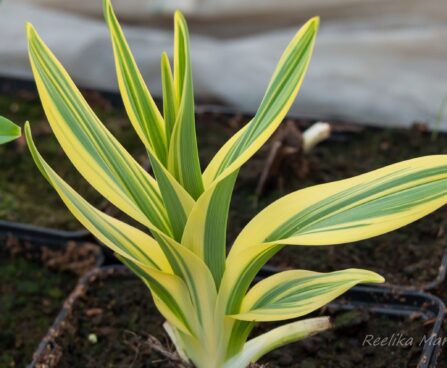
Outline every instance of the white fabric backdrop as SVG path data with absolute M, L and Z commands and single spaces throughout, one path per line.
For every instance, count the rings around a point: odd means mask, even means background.
M 178 7 L 187 12 L 193 34 L 191 43 L 196 95 L 200 98 L 215 99 L 248 110 L 256 109 L 280 54 L 294 33 L 306 18 L 314 14 L 322 14 L 322 26 L 309 72 L 292 112 L 317 117 L 335 117 L 364 122 L 395 125 L 409 125 L 415 120 L 433 122 L 447 91 L 447 2 L 443 0 L 257 0 L 114 0 L 119 16 L 126 20 L 125 32 L 145 78 L 153 94 L 160 95 L 159 56 L 164 49 L 170 52 L 172 46 L 171 19 L 168 23 L 165 17 Z M 77 82 L 82 86 L 113 90 L 117 89 L 108 32 L 101 17 L 101 0 L 64 1 L 60 0 L 5 0 L 0 6 L 0 74 L 31 77 L 27 59 L 24 27 L 25 21 L 31 21 Z M 442 123 L 447 129 L 447 117 Z

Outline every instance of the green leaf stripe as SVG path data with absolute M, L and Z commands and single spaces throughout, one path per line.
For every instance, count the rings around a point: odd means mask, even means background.
M 369 221 L 378 218 L 403 212 L 422 204 L 447 195 L 447 177 L 439 179 L 440 175 L 447 175 L 447 166 L 440 166 L 409 173 L 404 170 L 379 178 L 368 183 L 362 184 L 328 197 L 299 212 L 288 220 L 266 237 L 265 241 L 269 242 L 294 236 L 316 232 L 329 228 L 334 227 L 333 231 L 345 230 L 354 226 L 367 226 Z M 356 222 L 365 221 L 363 225 Z
M 149 242 L 137 243 L 135 233 L 140 233 L 142 232 L 100 211 L 94 207 L 83 198 L 61 178 L 57 174 L 45 161 L 39 153 L 32 139 L 29 123 L 25 125 L 25 133 L 28 145 L 32 156 L 41 173 L 56 190 L 60 195 L 65 204 L 71 209 L 73 207 L 79 212 L 75 215 L 81 223 L 88 229 L 99 239 L 117 253 L 125 257 L 131 257 L 143 263 L 156 269 L 163 269 L 159 264 L 159 260 L 153 257 Z M 149 236 L 146 237 L 150 240 Z M 121 230 L 126 229 L 126 231 Z
M 263 134 L 269 125 L 276 122 L 280 116 L 281 121 L 286 113 L 291 102 L 290 97 L 294 95 L 294 91 L 304 76 L 312 51 L 312 46 L 314 42 L 316 26 L 307 28 L 307 31 L 291 51 L 286 56 L 283 63 L 279 64 L 266 91 L 265 95 L 255 116 L 252 121 L 248 124 L 248 127 L 231 148 L 223 160 L 215 176 L 215 178 L 220 174 L 238 158 L 251 145 Z
M 204 229 L 203 250 L 203 257 L 205 262 L 212 273 L 217 287 L 219 287 L 221 279 L 225 269 L 226 249 L 226 238 L 228 218 L 228 214 L 234 186 L 239 170 L 225 178 L 216 185 L 208 206 Z
M 163 90 L 163 114 L 165 122 L 166 128 L 167 141 L 170 142 L 171 135 L 175 124 L 177 111 L 179 103 L 176 96 L 174 86 L 174 82 L 172 72 L 170 65 L 169 59 L 166 53 L 164 52 L 161 58 L 162 92 Z
M 109 0 L 104 0 L 104 13 L 108 24 L 111 30 L 112 43 L 114 48 L 118 79 L 122 81 L 120 85 L 125 104 L 127 110 L 131 121 L 145 144 L 149 144 L 155 154 L 162 164 L 166 164 L 167 160 L 168 144 L 163 119 L 143 79 L 132 54 L 128 46 L 124 35 L 114 13 Z
M 357 284 L 363 282 L 383 282 L 383 278 L 374 272 L 356 269 L 349 269 L 328 273 L 322 273 L 300 270 L 293 270 L 281 272 L 261 281 L 252 288 L 245 297 L 239 314 L 232 316 L 234 318 L 250 321 L 258 320 L 265 321 L 283 320 L 298 317 L 309 313 L 326 304 Z
M 175 274 L 181 278 L 186 284 L 191 297 L 192 302 L 195 307 L 198 321 L 205 328 L 204 323 L 203 316 L 209 312 L 210 304 L 204 299 L 214 300 L 216 290 L 214 284 L 207 282 L 208 278 L 212 279 L 210 272 L 199 258 L 188 249 L 172 240 L 161 233 L 154 235 L 157 241 L 167 258 Z
M 85 101 L 69 77 L 63 74 L 62 70 L 35 32 L 30 29 L 29 41 L 30 55 L 33 61 L 34 71 L 42 81 L 45 91 L 51 99 L 50 104 L 46 109 L 47 115 L 54 116 L 53 109 L 63 116 L 65 123 L 62 128 L 57 129 L 53 122 L 49 119 L 59 141 L 66 152 L 79 151 L 80 146 L 88 152 L 89 160 L 82 160 L 82 154 L 73 155 L 69 157 L 82 175 L 104 196 L 117 206 L 139 221 L 150 227 L 153 226 L 171 235 L 169 222 L 155 180 L 150 177 L 103 125 Z M 135 217 L 135 213 L 130 213 L 124 209 L 122 203 L 112 200 L 107 193 L 114 192 L 114 198 L 127 202 L 131 207 L 135 207 L 144 215 Z M 90 179 L 96 177 L 108 186 L 95 185 L 95 181 Z M 73 134 L 77 141 L 73 141 L 68 133 Z M 149 222 L 143 220 L 147 218 Z
M 173 184 L 169 179 L 167 175 L 169 175 L 161 165 L 157 159 L 150 155 L 149 155 L 151 163 L 163 200 L 171 225 L 174 239 L 180 241 L 184 230 L 187 218 L 187 214 L 183 205 L 178 196 L 178 190 L 183 188 L 174 188 Z
M 134 127 L 147 148 L 154 171 L 170 222 L 174 238 L 180 240 L 185 225 L 187 212 L 192 205 L 193 200 L 167 170 L 167 159 L 168 145 L 175 118 L 175 114 L 166 105 L 173 101 L 172 78 L 170 69 L 166 71 L 163 80 L 164 88 L 168 88 L 165 104 L 167 111 L 169 122 L 164 121 L 143 80 L 120 27 L 109 1 L 104 0 L 104 9 L 106 20 L 109 26 L 113 45 L 117 68 L 117 76 L 126 109 Z M 169 60 L 167 65 L 169 69 Z M 171 107 L 175 110 L 175 106 Z
M 267 290 L 263 296 L 259 298 L 255 304 L 251 308 L 252 310 L 264 308 L 269 308 L 276 309 L 296 307 L 306 306 L 311 304 L 311 299 L 325 294 L 342 286 L 357 282 L 362 279 L 361 275 L 350 274 L 351 278 L 337 281 L 325 281 L 327 274 L 317 274 L 315 275 L 296 279 L 288 280 L 281 284 L 276 285 L 274 289 Z M 343 275 L 344 271 L 337 271 L 330 274 L 331 277 L 339 275 Z M 313 281 L 318 283 L 308 285 Z
M 187 26 L 184 17 L 178 12 L 175 13 L 175 38 L 174 61 L 174 82 L 176 91 L 180 104 L 170 143 L 168 165 L 169 170 L 179 182 L 194 199 L 197 200 L 204 190 L 198 152 L 195 124 L 194 99 L 192 75 L 189 51 L 189 38 Z
M 191 323 L 192 316 L 184 314 L 186 311 L 179 304 L 176 299 L 179 295 L 174 295 L 167 289 L 164 286 L 159 280 L 143 270 L 136 264 L 128 259 L 119 256 L 118 258 L 122 261 L 124 265 L 137 275 L 148 287 L 154 295 L 155 298 L 158 298 L 164 303 L 171 313 L 173 313 L 179 320 L 188 330 L 193 336 L 196 332 Z
M 244 253 L 251 250 L 247 249 L 236 256 L 247 260 L 243 267 L 231 271 L 239 276 L 237 277 L 231 285 L 228 295 L 225 295 L 225 313 L 228 315 L 238 313 L 244 296 L 257 274 L 265 263 L 284 247 L 284 245 L 258 245 L 259 250 L 257 252 L 256 256 L 250 256 L 250 258 L 246 257 Z M 231 264 L 231 258 L 227 258 L 227 266 Z

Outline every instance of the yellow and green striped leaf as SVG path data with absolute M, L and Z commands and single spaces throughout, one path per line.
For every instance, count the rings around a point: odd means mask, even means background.
M 213 182 L 237 169 L 247 161 L 267 140 L 277 128 L 287 113 L 295 99 L 301 85 L 311 57 L 319 24 L 319 18 L 311 18 L 299 31 L 288 46 L 280 59 L 260 106 L 254 118 L 222 147 L 207 167 L 203 175 L 205 188 L 209 187 Z
M 102 124 L 89 106 L 64 69 L 29 23 L 27 27 L 28 35 L 30 60 L 38 89 L 46 115 L 59 142 L 71 161 L 78 170 L 89 182 L 93 187 L 117 207 L 141 223 L 152 229 L 159 229 L 168 234 L 172 233 L 171 226 L 156 182 L 132 157 Z
M 230 315 L 238 313 L 243 299 L 249 287 L 262 266 L 280 250 L 285 246 L 278 244 L 266 243 L 268 244 L 258 244 L 247 248 L 239 252 L 230 252 L 226 260 L 225 272 L 222 278 L 221 284 L 219 289 L 217 305 L 223 315 Z
M 195 202 L 192 198 L 184 189 L 161 164 L 157 159 L 150 155 L 151 162 L 163 200 L 171 225 L 174 239 L 180 241 L 181 238 L 184 231 L 187 219 L 195 203 Z
M 206 334 L 212 334 L 214 330 L 212 322 L 217 293 L 216 287 L 213 281 L 212 274 L 203 261 L 188 249 L 171 238 L 159 232 L 156 236 L 157 241 L 167 258 L 172 268 L 174 273 L 184 281 L 188 288 L 198 321 L 205 331 Z
M 193 208 L 188 218 L 182 240 L 182 244 L 190 249 L 203 260 L 212 273 L 216 285 L 218 288 L 225 268 L 226 250 L 226 238 L 228 214 L 233 188 L 238 171 L 228 176 L 211 187 L 206 190 L 200 197 Z
M 138 135 L 149 151 L 153 152 L 162 164 L 166 166 L 169 141 L 167 139 L 165 122 L 154 101 L 143 79 L 122 31 L 109 0 L 103 0 L 104 13 L 105 19 L 109 28 L 113 47 L 118 83 L 123 101 L 130 120 Z
M 217 290 L 211 272 L 203 261 L 187 248 L 161 233 L 158 233 L 156 238 L 167 257 L 173 269 L 174 273 L 184 281 L 189 293 L 200 330 L 201 341 L 207 341 L 208 349 L 218 350 L 217 342 L 215 338 L 218 333 L 216 329 L 217 327 L 214 313 L 217 295 Z
M 161 58 L 162 94 L 163 92 L 163 115 L 165 123 L 167 139 L 169 144 L 171 136 L 175 123 L 179 106 L 179 101 L 177 100 L 177 96 L 175 92 L 173 76 L 168 56 L 164 51 Z
M 172 121 L 165 122 L 153 100 L 146 86 L 126 41 L 109 0 L 104 0 L 104 14 L 110 31 L 114 52 L 117 75 L 119 86 L 126 110 L 133 125 L 139 136 L 145 145 L 149 155 L 172 229 L 174 239 L 180 239 L 186 222 L 186 218 L 194 202 L 188 193 L 166 169 L 169 140 L 172 130 Z M 171 76 L 165 76 L 164 83 L 168 83 L 165 80 Z M 171 119 L 176 116 L 174 112 L 174 116 L 167 116 Z M 166 90 L 169 92 L 169 85 Z
M 379 283 L 384 281 L 383 277 L 373 272 L 359 269 L 349 269 L 328 273 L 321 273 L 303 270 L 293 270 L 281 272 L 258 282 L 247 294 L 244 298 L 239 313 L 229 316 L 235 319 L 249 321 L 276 321 L 300 317 L 312 312 L 330 302 L 358 283 Z
M 425 216 L 443 205 L 447 202 L 447 155 L 433 155 L 405 161 L 345 180 L 319 185 L 297 191 L 278 200 L 261 211 L 242 231 L 235 242 L 231 252 L 236 253 L 243 249 L 260 243 L 310 245 L 326 245 L 352 242 L 380 235 L 399 228 Z
M 175 14 L 174 25 L 174 83 L 175 93 L 179 102 L 179 106 L 173 131 L 169 147 L 168 165 L 168 169 L 194 199 L 197 199 L 203 191 L 203 185 L 197 145 L 195 123 L 193 86 L 189 46 L 189 38 L 188 29 L 184 18 L 178 10 Z
M 9 120 L 1 116 L 0 117 L 0 144 L 2 144 L 7 143 L 16 139 L 20 137 L 21 133 L 21 128 Z
M 96 209 L 85 200 L 58 175 L 54 171 L 45 161 L 37 150 L 33 141 L 30 128 L 28 123 L 25 124 L 25 134 L 30 151 L 35 162 L 42 174 L 55 189 L 67 207 L 80 222 L 96 237 L 116 253 L 126 258 L 166 272 L 172 272 L 172 268 L 162 250 L 156 241 L 148 235 L 141 231 Z
M 313 335 L 328 329 L 332 326 L 328 317 L 319 317 L 293 322 L 279 327 L 260 335 L 252 339 L 245 344 L 241 352 L 225 362 L 223 368 L 245 367 L 249 365 L 249 363 L 254 363 L 267 353 L 285 345 Z
M 445 204 L 447 200 L 447 155 L 438 155 L 419 158 L 391 165 L 353 178 L 316 186 L 297 191 L 280 199 L 264 209 L 245 227 L 235 241 L 226 262 L 226 267 L 219 292 L 219 302 L 227 314 L 238 313 L 243 297 L 259 269 L 285 245 L 325 245 L 351 242 L 379 235 L 403 226 L 424 216 Z
M 129 259 L 119 256 L 118 258 L 133 272 L 142 279 L 151 291 L 155 304 L 162 315 L 175 327 L 193 338 L 199 336 L 201 332 L 198 327 L 198 324 L 194 308 L 191 301 L 187 286 L 178 276 L 170 274 L 136 263 Z
M 297 34 L 282 57 L 273 76 L 260 108 L 252 121 L 232 137 L 211 162 L 204 174 L 204 178 L 206 189 L 204 193 L 198 200 L 189 217 L 182 240 L 183 244 L 190 248 L 204 260 L 213 273 L 216 285 L 219 285 L 225 268 L 225 236 L 227 215 L 231 194 L 238 169 L 268 138 L 280 123 L 294 99 L 302 82 L 312 52 L 316 31 L 318 27 L 318 19 L 316 18 L 307 23 Z
M 117 254 L 124 263 L 147 283 L 151 290 L 160 312 L 178 328 L 189 334 L 197 334 L 197 321 L 186 284 L 178 277 L 172 274 L 173 269 L 160 246 L 153 238 L 139 230 L 100 211 L 93 207 L 56 174 L 52 168 L 46 163 L 37 150 L 31 136 L 29 124 L 25 125 L 25 133 L 29 148 L 33 158 L 42 174 L 54 188 L 68 208 L 79 221 L 94 235 L 102 242 Z

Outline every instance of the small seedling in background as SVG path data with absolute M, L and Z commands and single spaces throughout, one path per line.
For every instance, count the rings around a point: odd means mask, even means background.
M 196 141 L 194 105 L 188 30 L 184 18 L 179 12 L 175 13 L 173 70 L 166 54 L 162 54 L 163 112 L 156 106 L 133 58 L 109 1 L 104 0 L 104 11 L 112 40 L 119 86 L 130 121 L 147 149 L 155 178 L 141 167 L 98 119 L 62 66 L 41 39 L 31 25 L 27 26 L 30 58 L 34 75 L 43 106 L 55 136 L 78 171 L 111 203 L 148 229 L 143 231 L 100 211 L 87 202 L 52 169 L 39 153 L 33 141 L 29 123 L 25 127 L 26 138 L 32 155 L 39 169 L 77 219 L 109 248 L 148 286 L 158 309 L 166 320 L 165 328 L 185 366 L 191 362 L 198 368 L 244 368 L 272 350 L 329 328 L 329 317 L 303 319 L 288 323 L 249 340 L 250 333 L 258 322 L 282 321 L 304 316 L 320 308 L 358 283 L 384 281 L 380 275 L 367 270 L 349 269 L 328 273 L 299 270 L 284 271 L 252 285 L 256 275 L 263 265 L 286 245 L 313 246 L 346 243 L 377 236 L 411 223 L 445 204 L 447 197 L 447 155 L 423 157 L 399 163 L 352 178 L 296 191 L 276 201 L 254 217 L 242 231 L 227 254 L 226 239 L 228 211 L 234 184 L 240 168 L 263 145 L 279 126 L 294 101 L 305 75 L 312 52 L 319 23 L 318 17 L 308 21 L 291 41 L 280 60 L 256 115 L 219 150 L 202 173 Z
M 7 119 L 1 116 L 0 117 L 0 144 L 8 143 L 9 142 L 13 141 L 21 136 L 21 128 Z

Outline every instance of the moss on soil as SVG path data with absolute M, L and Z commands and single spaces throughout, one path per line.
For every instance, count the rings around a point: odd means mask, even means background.
M 32 355 L 41 339 L 45 335 L 61 307 L 63 301 L 75 284 L 77 279 L 73 274 L 51 270 L 35 262 L 26 260 L 20 257 L 12 258 L 1 252 L 0 264 L 0 368 L 22 367 L 31 362 Z
M 99 257 L 98 246 L 91 243 L 77 243 L 71 240 L 64 244 L 46 244 L 43 239 L 38 242 L 20 240 L 12 235 L 0 236 L 0 368 L 23 367 L 32 361 L 32 354 L 36 349 L 40 341 L 48 331 L 56 316 L 62 308 L 62 303 L 74 287 L 79 277 L 97 265 Z
M 86 294 L 75 303 L 73 312 L 69 314 L 66 331 L 57 341 L 61 347 L 62 357 L 57 367 L 83 368 L 104 367 L 169 367 L 168 363 L 145 343 L 148 335 L 153 335 L 166 345 L 168 341 L 162 328 L 162 321 L 151 300 L 145 286 L 133 277 L 124 278 L 114 276 L 103 280 L 96 280 L 88 290 Z M 344 368 L 357 367 L 361 364 L 370 368 L 395 368 L 414 367 L 421 354 L 421 347 L 417 344 L 429 327 L 419 320 L 400 320 L 371 314 L 361 311 L 339 312 L 335 314 L 335 329 L 277 350 L 266 356 L 263 362 L 269 362 L 268 367 L 274 368 L 279 367 L 307 368 L 318 367 Z M 413 338 L 415 343 L 411 346 L 379 347 L 361 346 L 366 334 L 373 334 L 377 336 L 390 336 L 394 333 Z

